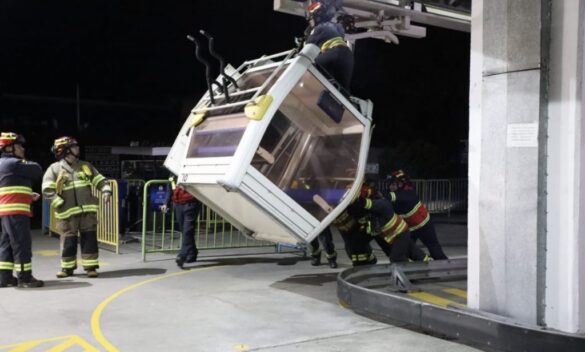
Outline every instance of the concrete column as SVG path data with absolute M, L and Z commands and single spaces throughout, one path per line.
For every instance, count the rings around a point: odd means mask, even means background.
M 584 81 L 585 33 L 585 4 L 578 0 L 552 1 L 550 71 L 548 163 L 547 228 L 546 287 L 545 293 L 546 307 L 544 319 L 547 326 L 567 332 L 585 332 L 585 159 L 585 110 L 581 108 L 585 97 Z
M 472 12 L 470 112 L 469 228 L 468 305 L 473 308 L 510 317 L 521 323 L 536 324 L 538 315 L 538 247 L 539 175 L 542 171 L 542 157 L 545 144 L 539 141 L 538 130 L 542 116 L 544 91 L 542 83 L 542 32 L 549 30 L 542 20 L 540 0 L 474 0 Z

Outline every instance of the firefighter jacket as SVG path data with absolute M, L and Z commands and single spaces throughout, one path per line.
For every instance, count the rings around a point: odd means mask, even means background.
M 374 217 L 375 223 L 372 234 L 380 236 L 389 244 L 393 243 L 397 236 L 409 232 L 409 227 L 402 217 L 395 213 L 394 209 L 391 202 L 384 198 L 377 199 L 363 198 L 358 198 L 354 204 L 355 207 L 362 208 L 372 213 Z
M 331 22 L 325 22 L 320 24 L 319 24 L 313 28 L 308 37 L 306 42 L 317 45 L 323 53 L 332 48 L 338 46 L 348 46 L 344 39 L 345 33 L 344 29 L 340 24 Z
M 407 223 L 411 231 L 419 229 L 428 223 L 430 219 L 430 215 L 428 211 L 422 203 L 416 193 L 412 191 L 398 190 L 395 192 L 389 192 L 386 197 L 391 201 L 394 208 L 397 213 L 400 214 Z
M 33 190 L 32 189 L 33 183 L 38 182 L 42 175 L 42 169 L 38 163 L 25 160 L 10 154 L 3 154 L 0 158 L 0 216 L 11 215 L 24 215 L 32 217 L 31 207 Z
M 52 164 L 46 171 L 43 178 L 42 187 L 43 196 L 48 200 L 55 211 L 55 218 L 62 220 L 67 219 L 74 215 L 85 213 L 97 213 L 98 209 L 98 200 L 92 193 L 93 189 L 97 189 L 103 192 L 111 192 L 111 188 L 107 182 L 105 177 L 98 172 L 90 163 L 79 160 L 70 165 L 65 159 L 63 159 Z

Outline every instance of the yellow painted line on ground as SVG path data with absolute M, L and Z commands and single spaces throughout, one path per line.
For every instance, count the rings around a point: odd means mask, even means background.
M 466 299 L 467 299 L 467 291 L 461 289 L 455 288 L 444 288 L 443 291 L 452 295 Z
M 437 305 L 442 307 L 446 307 L 450 305 L 457 306 L 464 306 L 459 303 L 425 292 L 412 292 L 407 294 L 410 296 L 416 298 L 423 301 Z
M 107 340 L 102 331 L 100 324 L 100 319 L 103 312 L 107 305 L 123 294 L 132 290 L 150 283 L 156 282 L 161 280 L 194 272 L 218 268 L 222 265 L 217 266 L 200 268 L 196 268 L 164 275 L 157 277 L 145 280 L 127 287 L 116 292 L 100 303 L 94 311 L 91 318 L 91 328 L 95 339 L 104 347 L 106 351 L 113 352 L 118 352 L 119 350 Z
M 49 352 L 60 352 L 65 351 L 73 347 L 80 347 L 87 352 L 99 352 L 99 350 L 91 345 L 79 336 L 72 335 L 70 336 L 63 336 L 46 339 L 35 340 L 9 345 L 0 346 L 0 351 L 21 352 L 29 351 L 38 346 L 41 345 L 51 344 L 53 347 L 44 346 L 43 350 Z M 54 345 L 55 341 L 59 344 Z
M 242 352 L 249 351 L 249 346 L 245 344 L 236 344 L 234 347 L 235 350 L 238 351 Z

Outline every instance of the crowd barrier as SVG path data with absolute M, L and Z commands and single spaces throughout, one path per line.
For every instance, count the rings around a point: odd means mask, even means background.
M 108 203 L 104 203 L 101 197 L 101 192 L 94 189 L 93 193 L 99 200 L 99 206 L 97 216 L 98 221 L 97 230 L 97 238 L 99 243 L 113 249 L 117 253 L 119 253 L 120 240 L 119 227 L 119 215 L 120 203 L 118 185 L 117 180 L 107 180 L 112 189 L 112 196 Z M 43 200 L 43 210 L 42 214 L 43 218 L 42 223 L 44 232 L 57 233 L 56 226 L 56 220 L 54 212 L 48 201 Z
M 100 200 L 97 231 L 99 244 L 112 248 L 118 254 L 120 245 L 120 234 L 126 231 L 124 223 L 141 223 L 142 227 L 141 236 L 142 256 L 145 261 L 147 253 L 162 252 L 176 252 L 180 248 L 181 233 L 175 230 L 174 211 L 173 207 L 164 215 L 158 208 L 159 203 L 152 201 L 152 196 L 158 197 L 159 202 L 170 186 L 169 180 L 155 180 L 147 181 L 135 179 L 133 180 L 109 180 L 113 193 L 109 203 L 103 204 L 99 192 L 95 190 L 95 194 Z M 196 225 L 196 241 L 198 249 L 219 249 L 274 246 L 271 242 L 252 240 L 208 207 L 203 204 Z M 449 214 L 453 211 L 465 211 L 467 207 L 467 179 L 413 179 L 412 182 L 416 192 L 431 213 L 444 213 Z M 47 202 L 43 201 L 43 231 L 56 232 L 54 213 Z M 389 183 L 383 179 L 378 185 L 380 192 L 389 192 Z M 139 196 L 131 204 L 128 200 L 132 192 Z M 162 187 L 157 194 L 153 193 L 152 187 Z M 119 187 L 123 182 L 124 186 L 121 193 Z
M 445 213 L 449 215 L 453 211 L 466 211 L 467 207 L 467 179 L 413 179 L 411 181 L 417 194 L 430 213 Z M 386 180 L 381 180 L 378 184 L 378 188 L 382 193 L 386 193 L 390 191 L 389 187 L 390 183 Z
M 180 247 L 182 234 L 175 230 L 174 211 L 171 201 L 169 212 L 163 214 L 159 208 L 170 186 L 170 182 L 166 180 L 151 180 L 145 183 L 143 191 L 142 226 L 142 257 L 145 261 L 147 253 L 168 252 L 176 252 Z M 199 250 L 258 247 L 274 247 L 273 243 L 265 241 L 258 241 L 249 238 L 236 228 L 212 210 L 203 204 L 196 222 L 196 231 L 195 235 L 196 245 Z

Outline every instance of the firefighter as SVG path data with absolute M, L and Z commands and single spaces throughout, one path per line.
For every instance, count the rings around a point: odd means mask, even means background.
M 61 252 L 61 269 L 57 274 L 58 279 L 71 276 L 77 267 L 77 252 L 78 240 L 81 250 L 81 263 L 88 277 L 93 278 L 98 276 L 97 270 L 99 266 L 98 256 L 97 225 L 98 200 L 92 193 L 93 188 L 101 191 L 101 196 L 104 203 L 109 202 L 112 193 L 111 188 L 104 176 L 100 174 L 96 168 L 88 162 L 80 160 L 80 150 L 77 140 L 68 136 L 64 136 L 55 140 L 51 150 L 57 161 L 49 166 L 44 175 L 42 185 L 43 196 L 49 201 L 55 212 L 56 224 L 56 230 L 60 234 Z
M 177 185 L 175 176 L 168 179 L 170 180 L 172 192 L 169 192 L 166 201 L 160 208 L 163 213 L 168 212 L 168 205 L 171 199 L 174 205 L 176 218 L 182 235 L 181 248 L 175 260 L 177 265 L 182 269 L 184 264 L 196 262 L 198 254 L 195 237 L 196 221 L 201 209 L 201 203 L 180 185 Z
M 345 245 L 346 252 L 351 261 L 353 266 L 373 265 L 377 263 L 377 259 L 370 244 L 372 237 L 367 232 L 367 226 L 363 225 L 367 223 L 367 213 L 360 209 L 349 207 L 332 223 L 339 230 Z
M 374 236 L 378 236 L 391 246 L 389 256 L 390 262 L 421 261 L 427 261 L 430 259 L 423 251 L 418 248 L 410 238 L 408 225 L 402 217 L 395 213 L 391 202 L 385 198 L 377 198 L 373 189 L 367 185 L 363 184 L 360 196 L 352 205 L 352 207 L 365 210 L 372 214 L 372 222 L 367 224 L 368 232 Z
M 309 33 L 305 42 L 317 45 L 322 50 L 315 60 L 318 67 L 322 68 L 338 82 L 345 90 L 349 91 L 354 64 L 354 60 L 353 55 L 344 38 L 345 32 L 342 25 L 332 21 L 338 9 L 335 5 L 340 1 L 312 1 L 307 10 L 309 26 L 308 29 Z
M 412 241 L 415 243 L 419 238 L 429 251 L 431 257 L 436 260 L 448 259 L 438 241 L 435 229 L 429 213 L 415 192 L 405 173 L 401 169 L 391 173 L 389 181 L 389 187 L 390 191 L 384 196 L 391 201 L 396 212 L 402 216 L 410 228 Z
M 39 164 L 25 160 L 25 137 L 12 132 L 1 132 L 0 137 L 0 149 L 1 153 L 0 162 L 0 215 L 2 230 L 0 237 L 0 287 L 6 287 L 17 286 L 23 288 L 34 288 L 43 286 L 44 282 L 33 277 L 32 272 L 32 258 L 30 224 L 31 210 L 31 203 L 39 199 L 40 195 L 32 191 L 33 183 L 38 182 L 42 175 L 42 170 Z M 13 277 L 13 271 L 17 273 L 17 277 Z
M 377 259 L 370 244 L 372 238 L 371 231 L 371 214 L 362 208 L 350 205 L 343 213 L 334 220 L 333 224 L 339 231 L 344 241 L 346 252 L 351 261 L 353 266 L 372 265 L 377 263 Z M 368 194 L 363 194 L 364 186 L 356 197 L 364 197 Z M 383 248 L 385 251 L 387 248 Z
M 331 231 L 329 227 L 327 227 L 312 241 L 310 243 L 312 251 L 311 254 L 311 265 L 316 266 L 321 265 L 321 253 L 322 251 L 321 246 L 325 249 L 325 256 L 331 268 L 337 268 L 337 253 L 334 246 Z

